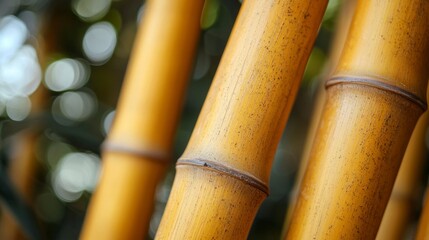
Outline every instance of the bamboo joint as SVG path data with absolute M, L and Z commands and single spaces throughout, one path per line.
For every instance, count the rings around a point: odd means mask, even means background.
M 216 163 L 211 161 L 199 159 L 186 159 L 182 158 L 178 160 L 176 167 L 185 166 L 191 166 L 205 169 L 210 171 L 214 171 L 234 178 L 239 180 L 263 192 L 268 196 L 269 194 L 269 189 L 267 185 L 262 181 L 256 177 L 249 173 L 237 170 L 219 163 Z
M 362 85 L 379 89 L 391 93 L 395 94 L 415 104 L 420 107 L 424 111 L 426 111 L 427 107 L 426 101 L 414 94 L 406 90 L 385 82 L 387 81 L 379 79 L 373 77 L 361 76 L 334 76 L 327 80 L 325 86 L 327 90 L 331 86 L 339 84 L 353 84 Z
M 143 146 L 135 146 L 118 142 L 116 141 L 108 140 L 103 143 L 101 147 L 103 152 L 116 152 L 123 153 L 139 157 L 146 159 L 152 160 L 157 162 L 168 163 L 170 162 L 170 157 L 169 153 L 161 150 Z

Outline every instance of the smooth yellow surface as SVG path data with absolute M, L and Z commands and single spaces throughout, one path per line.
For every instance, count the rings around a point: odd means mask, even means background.
M 413 211 L 415 208 L 413 199 L 406 196 L 394 196 L 394 193 L 392 193 L 387 206 L 379 229 L 377 235 L 376 240 L 401 240 L 406 239 L 407 233 L 409 233 L 410 225 L 410 220 L 413 216 Z
M 429 196 L 428 198 L 429 189 L 428 191 L 429 188 L 426 189 L 426 193 L 423 210 L 420 217 L 418 228 L 415 240 L 428 240 L 429 238 Z
M 311 122 L 308 128 L 307 139 L 303 151 L 300 164 L 295 182 L 289 199 L 288 208 L 283 227 L 282 237 L 284 236 L 289 225 L 291 216 L 296 203 L 297 196 L 309 159 L 311 148 L 313 144 L 316 132 L 322 112 L 326 97 L 325 82 L 331 75 L 338 62 L 342 52 L 344 44 L 346 40 L 349 29 L 356 5 L 357 0 L 349 0 L 343 2 L 340 10 L 340 14 L 337 19 L 337 23 L 335 32 L 335 36 L 331 45 L 331 48 L 329 56 L 329 61 L 320 77 L 320 81 L 314 104 Z
M 245 0 L 242 6 L 215 77 L 193 133 L 182 159 L 208 160 L 256 178 L 268 185 L 269 174 L 275 151 L 295 97 L 301 78 L 318 30 L 327 2 L 326 0 L 291 0 L 285 1 L 265 0 Z M 206 179 L 214 174 L 210 169 L 193 166 L 183 166 L 179 165 L 171 195 L 157 234 L 156 239 L 246 239 L 255 214 L 266 194 L 241 180 L 220 174 L 212 180 Z M 225 212 L 224 206 L 230 206 L 231 212 Z M 210 181 L 218 183 L 213 185 Z
M 188 78 L 193 62 L 193 58 L 199 34 L 201 14 L 204 0 L 193 1 L 183 0 L 157 0 L 147 2 L 145 9 L 145 14 L 138 32 L 119 101 L 115 119 L 107 141 L 123 147 L 124 152 L 114 152 L 107 150 L 103 152 L 103 175 L 89 208 L 81 235 L 81 239 L 142 239 L 146 236 L 152 210 L 155 189 L 162 177 L 167 165 L 166 159 L 149 159 L 154 155 L 160 155 L 167 159 L 170 155 L 177 123 L 180 114 Z M 138 156 L 131 152 L 127 153 L 127 148 L 143 151 L 143 156 Z
M 204 0 L 191 1 L 187 0 L 156 0 L 147 2 L 144 17 L 136 38 L 135 43 L 118 104 L 117 114 L 108 139 L 120 142 L 124 145 L 128 145 L 168 152 L 171 150 L 177 123 L 182 108 L 184 95 L 193 61 L 194 54 L 199 34 L 200 20 Z
M 327 1 L 323 0 L 309 1 L 310 0 L 267 1 L 247 0 L 243 3 L 214 80 L 183 158 L 197 158 L 215 161 L 250 174 L 268 183 L 273 158 L 280 137 L 295 98 L 299 84 L 316 36 L 317 32 Z
M 377 240 L 402 240 L 409 226 L 413 211 L 415 208 L 415 197 L 419 194 L 415 194 L 420 190 L 423 173 L 426 157 L 425 159 L 426 153 L 425 136 L 429 121 L 429 115 L 427 111 L 420 117 L 414 130 L 406 150 L 393 190 L 377 235 Z
M 286 239 L 374 239 L 376 235 L 407 145 L 418 118 L 422 112 L 418 105 L 395 93 L 367 86 L 355 84 L 338 84 L 328 88 L 327 99 L 310 156 L 310 161 L 299 193 L 299 197 Z M 359 1 L 350 33 L 336 71 L 336 76 L 371 77 L 415 94 L 422 100 L 426 99 L 428 73 L 429 37 L 429 2 L 424 0 L 403 1 L 399 0 Z
M 316 139 L 317 144 L 313 146 L 309 164 L 303 181 L 287 237 L 289 239 L 310 239 L 314 237 L 318 239 L 374 239 L 385 208 L 403 155 L 405 151 L 407 141 L 412 133 L 412 127 L 416 122 L 421 110 L 406 100 L 378 89 L 359 85 L 345 84 L 332 86 L 328 91 L 328 100 L 323 112 Z
M 259 207 L 265 195 L 260 191 L 244 183 L 233 178 L 220 173 L 192 167 L 188 166 L 177 166 L 177 178 L 181 181 L 175 181 L 173 186 L 174 190 L 170 196 L 167 208 L 162 220 L 162 224 L 155 238 L 160 239 L 245 239 L 251 226 L 252 222 L 247 220 L 254 218 Z M 201 197 L 202 189 L 204 189 L 204 197 Z
M 426 100 L 426 84 L 429 71 L 428 64 L 428 58 L 429 46 L 428 42 L 429 36 L 429 2 L 426 0 L 378 0 L 376 1 L 364 0 L 358 2 L 357 9 L 359 9 L 359 14 L 355 15 L 351 28 L 349 37 L 344 48 L 348 50 L 342 56 L 336 71 L 337 75 L 347 74 L 348 75 L 362 75 L 378 77 L 384 79 L 385 82 L 406 90 L 418 96 L 421 100 Z
M 155 161 L 131 155 L 125 155 L 121 153 L 108 153 L 103 159 L 103 169 L 101 174 L 100 183 L 91 201 L 91 206 L 88 211 L 81 239 L 142 239 L 146 236 L 153 207 L 154 193 L 159 182 L 162 178 L 165 170 L 165 166 Z

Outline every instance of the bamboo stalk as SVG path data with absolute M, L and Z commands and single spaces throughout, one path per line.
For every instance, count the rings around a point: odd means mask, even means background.
M 8 172 L 10 179 L 17 191 L 23 198 L 23 199 L 29 206 L 33 206 L 34 194 L 35 196 L 34 187 L 39 168 L 39 165 L 36 158 L 37 143 L 40 135 L 40 128 L 25 129 L 25 131 L 14 136 L 12 141 L 13 151 Z M 0 239 L 16 240 L 21 239 L 31 239 L 37 236 L 28 236 L 28 234 L 23 231 L 22 227 L 10 213 L 6 211 L 3 215 L 0 222 Z M 38 114 L 46 107 L 45 103 L 47 92 L 45 88 L 41 85 L 37 90 L 30 98 L 32 103 L 32 115 Z
M 416 237 L 415 239 L 418 240 L 424 240 L 429 239 L 429 199 L 428 195 L 429 191 L 429 187 L 427 187 L 426 190 L 423 210 L 422 210 L 418 226 Z
M 307 137 L 302 156 L 295 183 L 290 196 L 287 214 L 284 223 L 282 236 L 284 236 L 290 223 L 290 219 L 296 204 L 297 196 L 308 162 L 311 148 L 312 147 L 316 132 L 322 112 L 326 96 L 324 85 L 322 80 L 319 84 L 315 100 L 315 104 L 308 132 Z M 334 69 L 337 64 L 343 49 L 344 44 L 347 36 L 356 4 L 356 0 L 343 1 L 340 11 L 340 15 L 338 17 L 334 40 L 333 40 L 329 56 L 329 62 L 321 75 L 321 79 L 325 79 L 331 75 Z
M 38 135 L 34 132 L 26 132 L 14 137 L 14 149 L 16 152 L 12 158 L 12 164 L 9 173 L 11 180 L 17 191 L 31 207 L 31 203 L 34 197 L 34 184 L 38 168 L 37 162 L 35 158 L 35 152 Z M 34 236 L 29 236 L 23 231 L 22 227 L 9 212 L 5 211 L 2 215 L 0 229 L 0 238 L 3 239 L 13 240 L 24 239 L 30 239 Z
M 419 119 L 408 144 L 394 187 L 377 235 L 377 239 L 381 240 L 388 239 L 403 239 L 406 233 L 412 213 L 414 208 L 416 193 L 420 188 L 421 179 L 423 178 L 423 174 L 424 162 L 426 154 L 425 136 L 429 121 L 429 115 L 427 110 Z M 429 87 L 426 95 L 429 96 Z
M 269 175 L 275 151 L 295 97 L 308 58 L 316 36 L 327 1 L 323 0 L 303 0 L 273 1 L 245 0 L 242 6 L 202 111 L 185 152 L 177 164 L 177 173 L 169 200 L 156 237 L 158 239 L 245 239 L 258 208 L 267 195 Z
M 36 158 L 37 143 L 41 131 L 40 127 L 31 127 L 13 137 L 12 138 L 12 151 L 9 169 L 8 172 L 11 182 L 25 202 L 30 206 L 33 206 L 34 194 L 35 196 L 34 187 L 39 168 L 39 165 Z M 27 236 L 30 234 L 24 232 L 21 225 L 16 220 L 14 216 L 6 210 L 2 215 L 0 222 L 0 239 L 16 240 L 23 239 L 30 239 L 38 237 L 36 236 Z M 41 84 L 36 91 L 30 97 L 32 105 L 31 114 L 34 116 L 39 114 L 46 109 L 46 101 L 47 91 Z M 45 49 L 39 49 L 39 59 L 43 66 L 45 62 L 43 55 Z M 39 42 L 43 42 L 41 38 Z
M 13 153 L 11 157 L 10 166 L 8 170 L 9 176 L 17 191 L 24 199 L 31 207 L 34 199 L 34 187 L 38 172 L 40 167 L 36 158 L 37 143 L 41 132 L 40 126 L 30 126 L 29 128 L 13 137 Z M 41 69 L 45 69 L 47 61 L 47 55 L 53 52 L 55 48 L 57 39 L 53 36 L 57 32 L 57 28 L 52 20 L 48 17 L 42 21 L 42 28 L 37 36 L 38 44 L 37 53 Z M 0 239 L 16 240 L 21 239 L 29 239 L 37 236 L 29 236 L 23 231 L 22 227 L 9 212 L 5 211 L 0 222 Z M 31 111 L 30 116 L 36 116 L 47 110 L 47 103 L 48 91 L 41 83 L 36 91 L 30 96 L 31 104 Z
M 371 239 L 375 238 L 405 150 L 418 118 L 426 108 L 425 100 L 428 75 L 427 64 L 427 56 L 429 52 L 429 27 L 429 2 L 422 0 L 402 1 L 398 0 L 359 1 L 345 47 L 334 75 L 327 83 L 327 99 L 310 156 L 310 162 L 305 174 L 298 200 L 286 239 L 308 239 L 312 238 L 331 239 Z
M 176 0 L 178 1 L 159 0 L 148 1 L 143 22 L 140 27 L 119 101 L 115 120 L 103 149 L 103 169 L 99 185 L 90 204 L 81 237 L 83 239 L 142 239 L 147 232 L 153 205 L 154 192 L 168 165 L 177 124 L 199 34 L 199 24 L 204 1 Z

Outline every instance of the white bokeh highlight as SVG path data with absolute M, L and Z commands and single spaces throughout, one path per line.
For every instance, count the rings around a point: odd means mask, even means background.
M 93 24 L 86 32 L 83 39 L 83 50 L 85 54 L 90 61 L 94 63 L 103 63 L 110 59 L 113 53 L 116 46 L 117 40 L 116 32 L 114 28 L 111 23 L 105 22 L 98 22 L 100 23 Z

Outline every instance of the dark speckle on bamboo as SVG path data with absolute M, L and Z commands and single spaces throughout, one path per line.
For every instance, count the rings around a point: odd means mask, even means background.
M 267 196 L 269 176 L 274 155 L 293 103 L 328 0 L 290 0 L 286 1 L 270 0 L 245 0 L 242 6 L 213 82 L 188 145 L 177 165 L 177 173 L 170 198 L 157 235 L 157 239 L 210 239 L 214 236 L 218 239 L 245 239 L 257 210 L 262 201 Z M 216 189 L 208 179 L 213 179 L 220 186 Z M 191 191 L 197 186 L 203 186 L 203 190 Z M 204 208 L 204 214 L 198 213 Z

